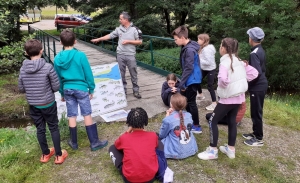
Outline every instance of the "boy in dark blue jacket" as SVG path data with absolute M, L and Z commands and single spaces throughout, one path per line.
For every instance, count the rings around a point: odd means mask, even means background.
M 196 102 L 197 90 L 201 82 L 202 76 L 199 64 L 200 64 L 199 60 L 198 51 L 200 49 L 200 45 L 195 41 L 191 41 L 188 37 L 188 30 L 185 26 L 181 26 L 172 31 L 172 35 L 174 38 L 175 42 L 178 46 L 182 46 L 180 54 L 180 63 L 182 71 L 181 81 L 178 88 L 180 89 L 181 94 L 187 98 L 187 105 L 186 110 L 191 113 L 193 121 L 193 125 L 192 130 L 193 133 L 202 133 L 202 129 L 199 123 L 199 119 L 198 108 Z

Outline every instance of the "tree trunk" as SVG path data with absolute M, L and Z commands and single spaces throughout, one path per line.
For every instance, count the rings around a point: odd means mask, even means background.
M 132 19 L 137 19 L 138 17 L 137 12 L 135 6 L 135 2 L 131 3 L 129 5 L 130 12 L 128 13 L 131 15 Z
M 185 23 L 186 17 L 187 19 L 188 12 L 183 12 L 182 10 L 181 15 L 180 25 L 184 25 Z
M 167 26 L 167 33 L 170 34 L 171 34 L 170 18 L 170 17 L 169 13 L 167 9 L 163 9 L 164 13 Z

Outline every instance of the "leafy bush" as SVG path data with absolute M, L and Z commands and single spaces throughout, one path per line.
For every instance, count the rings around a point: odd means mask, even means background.
M 180 66 L 179 61 L 180 48 L 178 46 L 177 48 L 165 49 L 157 50 L 153 51 L 153 66 L 160 68 L 167 71 L 181 75 L 182 71 Z M 149 52 L 141 52 L 136 55 L 136 59 L 142 62 L 147 64 L 152 65 L 151 54 L 150 50 Z
M 26 41 L 33 38 L 34 35 L 30 35 L 28 36 L 23 38 L 22 41 L 12 43 L 9 45 L 0 48 L 0 74 L 7 73 L 9 73 L 13 71 L 19 70 L 25 57 L 23 54 L 24 53 L 24 49 L 23 46 Z

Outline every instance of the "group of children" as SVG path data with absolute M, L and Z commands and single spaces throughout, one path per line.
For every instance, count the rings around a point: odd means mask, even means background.
M 248 30 L 249 42 L 252 47 L 249 62 L 241 60 L 238 56 L 238 40 L 231 38 L 224 38 L 221 42 L 219 52 L 221 56 L 219 68 L 217 95 L 219 99 L 217 103 L 216 95 L 213 87 L 216 70 L 215 55 L 215 47 L 209 43 L 209 36 L 205 34 L 200 34 L 197 42 L 188 39 L 188 31 L 185 26 L 181 26 L 174 30 L 172 34 L 177 45 L 182 47 L 180 55 L 180 63 L 182 70 L 182 75 L 180 80 L 173 74 L 167 75 L 167 81 L 163 84 L 161 94 L 164 104 L 170 107 L 166 112 L 166 116 L 162 122 L 159 133 L 146 131 L 144 127 L 148 125 L 148 117 L 146 111 L 141 108 L 133 108 L 129 113 L 127 119 L 128 130 L 119 137 L 109 149 L 109 154 L 114 164 L 121 174 L 125 182 L 153 182 L 156 178 L 161 179 L 166 167 L 166 158 L 177 159 L 182 159 L 195 155 L 199 150 L 193 133 L 202 133 L 196 101 L 198 91 L 200 95 L 200 99 L 204 99 L 201 86 L 202 77 L 208 76 L 208 87 L 212 100 L 212 104 L 206 108 L 214 111 L 208 115 L 210 139 L 209 147 L 197 155 L 201 159 L 206 160 L 218 158 L 218 124 L 222 119 L 228 123 L 228 144 L 219 147 L 220 151 L 224 153 L 230 158 L 235 158 L 235 145 L 237 132 L 236 117 L 241 104 L 245 101 L 245 92 L 249 89 L 250 95 L 251 117 L 253 121 L 253 133 L 242 135 L 247 139 L 244 143 L 251 146 L 263 146 L 262 114 L 263 104 L 267 83 L 265 75 L 265 55 L 260 43 L 264 37 L 264 33 L 261 28 L 256 27 Z M 41 42 L 37 40 L 30 40 L 25 43 L 25 50 L 30 59 L 24 61 L 20 70 L 19 81 L 19 90 L 25 92 L 30 108 L 30 115 L 37 129 L 37 138 L 42 151 L 41 162 L 46 163 L 55 154 L 55 164 L 62 164 L 68 155 L 67 151 L 61 149 L 56 105 L 54 92 L 59 91 L 62 96 L 61 100 L 66 102 L 69 121 L 70 139 L 67 144 L 74 150 L 78 149 L 77 137 L 76 118 L 78 114 L 78 104 L 83 115 L 91 150 L 94 151 L 104 147 L 108 144 L 107 140 L 99 141 L 96 124 L 92 122 L 90 101 L 93 97 L 95 85 L 91 69 L 85 54 L 74 48 L 76 41 L 74 32 L 65 29 L 59 37 L 64 48 L 54 59 L 54 67 L 41 58 L 43 50 Z M 48 125 L 54 146 L 49 149 L 46 138 L 46 122 Z
M 39 40 L 33 39 L 26 42 L 24 46 L 25 52 L 30 59 L 24 60 L 20 71 L 18 83 L 19 88 L 21 92 L 25 92 L 27 100 L 30 106 L 30 115 L 37 129 L 37 137 L 42 153 L 40 161 L 44 163 L 48 162 L 55 153 L 55 164 L 62 164 L 68 155 L 67 150 L 61 150 L 59 129 L 58 124 L 57 108 L 55 99 L 54 92 L 59 91 L 61 95 L 61 100 L 66 102 L 67 110 L 67 116 L 69 120 L 70 139 L 67 144 L 74 150 L 78 149 L 77 136 L 76 118 L 78 114 L 78 104 L 81 112 L 84 117 L 84 121 L 88 138 L 90 142 L 90 149 L 94 151 L 104 147 L 108 144 L 108 140 L 100 141 L 98 137 L 97 126 L 92 120 L 91 113 L 92 113 L 90 101 L 93 97 L 94 88 L 95 88 L 94 78 L 88 61 L 86 55 L 73 47 L 76 42 L 75 34 L 70 30 L 64 30 L 60 35 L 61 44 L 63 45 L 63 49 L 59 54 L 55 56 L 54 63 L 54 68 L 50 63 L 46 63 L 42 56 L 43 51 L 42 44 Z M 50 131 L 54 147 L 49 148 L 46 139 L 46 123 Z
M 172 34 L 177 45 L 182 47 L 180 55 L 180 62 L 182 70 L 182 76 L 180 81 L 174 74 L 169 74 L 162 87 L 161 96 L 165 104 L 171 107 L 167 112 L 168 117 L 170 112 L 174 110 L 172 106 L 172 98 L 180 93 L 186 97 L 187 103 L 186 111 L 190 113 L 192 117 L 190 131 L 194 133 L 202 133 L 199 123 L 199 116 L 197 107 L 195 107 L 197 90 L 199 94 L 199 98 L 203 100 L 205 98 L 200 84 L 203 77 L 207 76 L 207 82 L 212 101 L 211 105 L 206 107 L 207 110 L 214 110 L 206 115 L 209 124 L 210 142 L 209 147 L 204 151 L 198 154 L 199 158 L 205 160 L 214 159 L 218 159 L 218 151 L 217 147 L 218 139 L 218 123 L 228 124 L 228 144 L 219 147 L 220 151 L 227 155 L 230 158 L 235 158 L 235 145 L 237 133 L 237 125 L 241 120 L 246 109 L 245 98 L 245 92 L 249 90 L 250 96 L 250 108 L 251 118 L 253 122 L 253 133 L 245 134 L 241 135 L 245 138 L 244 144 L 251 146 L 263 146 L 263 139 L 262 116 L 264 99 L 267 88 L 267 80 L 265 74 L 266 70 L 265 65 L 265 53 L 261 45 L 264 37 L 263 29 L 256 27 L 248 30 L 249 42 L 252 51 L 250 55 L 249 62 L 238 57 L 238 41 L 233 38 L 224 38 L 221 42 L 219 52 L 221 56 L 220 60 L 217 86 L 217 95 L 219 100 L 217 101 L 213 85 L 216 71 L 215 55 L 216 51 L 213 45 L 209 44 L 209 36 L 206 34 L 201 34 L 197 37 L 200 48 L 195 45 L 195 42 L 188 39 L 188 29 L 184 26 L 179 26 Z M 161 129 L 162 131 L 166 125 L 174 128 L 174 132 L 176 131 L 173 126 L 180 125 L 181 130 L 181 123 L 176 122 L 175 118 L 169 120 L 167 116 L 163 121 Z M 175 143 L 169 143 L 169 147 L 164 149 L 170 150 Z M 195 64 L 196 56 L 199 57 L 199 64 Z M 194 78 L 192 83 L 187 79 Z M 198 73 L 199 66 L 202 73 Z M 200 74 L 200 79 L 195 74 Z M 179 149 L 184 150 L 181 146 Z M 191 59 L 194 58 L 194 63 Z

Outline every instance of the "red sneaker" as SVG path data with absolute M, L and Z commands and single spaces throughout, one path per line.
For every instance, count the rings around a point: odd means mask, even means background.
M 50 152 L 48 155 L 43 154 L 40 159 L 40 162 L 44 163 L 48 162 L 53 155 L 54 155 L 55 151 L 56 150 L 52 147 L 53 148 L 49 148 Z
M 68 155 L 67 151 L 63 149 L 62 151 L 62 155 L 60 156 L 56 156 L 55 159 L 55 164 L 62 164 L 64 162 Z

